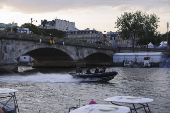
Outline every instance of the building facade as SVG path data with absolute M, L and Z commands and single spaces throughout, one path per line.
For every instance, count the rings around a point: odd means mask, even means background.
M 17 27 L 17 32 L 22 33 L 29 34 L 30 32 L 29 28 L 27 28 Z
M 100 41 L 103 42 L 104 41 L 104 37 L 102 32 L 95 30 L 96 29 L 91 30 L 88 28 L 84 30 L 69 31 L 67 33 L 67 38 L 76 39 L 77 40 L 81 40 L 91 43 L 95 43 Z
M 0 30 L 4 30 L 8 28 L 12 28 L 17 26 L 17 23 L 13 23 L 15 22 L 7 24 L 3 23 L 0 23 Z
M 70 22 L 65 20 L 55 19 L 56 20 L 49 21 L 45 20 L 41 20 L 41 23 L 40 28 L 51 29 L 56 29 L 64 31 L 75 31 L 76 30 L 75 23 L 76 22 Z
M 109 45 L 123 47 L 132 47 L 133 43 L 133 37 L 129 38 L 126 38 L 124 39 L 120 36 L 118 32 L 107 32 L 106 35 L 106 43 Z M 136 44 L 136 43 L 139 39 L 140 38 L 136 38 L 134 41 L 135 46 Z

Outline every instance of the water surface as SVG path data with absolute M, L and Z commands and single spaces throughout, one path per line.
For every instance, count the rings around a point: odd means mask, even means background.
M 84 81 L 80 79 L 74 79 L 68 74 L 76 70 L 71 68 L 69 69 L 65 69 L 61 68 L 55 69 L 36 69 L 20 67 L 20 73 L 1 73 L 0 78 L 0 87 L 5 88 L 9 88 L 18 89 L 17 96 L 19 107 L 21 113 L 39 113 L 37 112 L 44 113 L 68 113 L 69 106 L 70 107 L 79 105 L 79 98 L 80 100 L 80 105 L 86 105 L 92 99 L 101 104 L 112 104 L 103 100 L 107 98 L 114 96 L 135 96 L 151 98 L 155 101 L 149 103 L 150 108 L 153 113 L 170 113 L 170 107 L 169 109 L 170 103 L 170 68 L 133 68 L 113 67 L 107 68 L 107 71 L 113 71 L 113 70 L 118 72 L 118 74 L 115 78 L 108 82 L 88 82 L 88 80 Z M 140 113 L 144 113 L 141 109 Z M 94 71 L 94 69 L 91 70 Z

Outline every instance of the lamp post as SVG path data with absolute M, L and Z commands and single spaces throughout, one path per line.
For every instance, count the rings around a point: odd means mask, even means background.
M 169 26 L 169 22 L 167 22 L 167 46 L 169 50 L 169 31 L 168 33 Z
M 106 31 L 104 31 L 104 36 L 103 34 L 104 38 L 104 46 L 106 43 Z
M 91 44 L 92 42 L 92 31 L 90 31 L 90 32 Z
M 145 35 L 147 38 L 147 53 L 148 51 L 148 39 L 146 26 L 143 24 L 143 30 L 145 31 L 146 35 Z
M 33 20 L 33 18 L 31 18 L 31 35 L 32 33 L 32 22 L 35 21 L 37 22 L 37 20 Z
M 68 38 L 68 26 L 66 26 L 66 38 Z

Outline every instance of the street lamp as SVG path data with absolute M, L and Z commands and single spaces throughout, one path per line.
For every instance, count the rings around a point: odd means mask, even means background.
M 104 46 L 106 43 L 106 31 L 104 31 L 104 36 L 103 34 L 104 38 Z
M 143 29 L 147 35 L 147 30 L 145 25 L 142 23 L 143 27 Z M 147 53 L 148 51 L 148 35 L 147 37 Z M 145 34 L 145 36 L 146 36 L 146 35 Z
M 32 23 L 33 21 L 37 22 L 37 20 L 33 20 L 33 18 L 31 18 L 31 35 L 32 33 Z
M 167 46 L 169 50 L 169 34 L 168 30 L 169 26 L 169 22 L 167 22 Z
M 92 42 L 92 31 L 90 31 L 90 32 L 91 44 Z
M 66 38 L 68 38 L 68 32 L 67 34 L 68 30 L 68 26 L 66 26 Z

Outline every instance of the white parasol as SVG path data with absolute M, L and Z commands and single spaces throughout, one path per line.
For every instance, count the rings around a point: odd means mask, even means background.
M 108 105 L 100 104 L 90 104 L 92 105 L 87 105 L 76 109 L 70 112 L 71 113 L 107 113 L 105 112 L 110 113 L 126 113 L 130 112 L 130 108 L 123 106 Z
M 0 88 L 0 94 L 4 94 L 13 93 L 17 92 L 18 90 L 6 88 Z
M 130 103 L 148 103 L 153 101 L 153 99 L 140 97 L 128 96 L 114 96 L 116 97 L 111 97 L 103 100 L 111 102 L 117 102 Z

